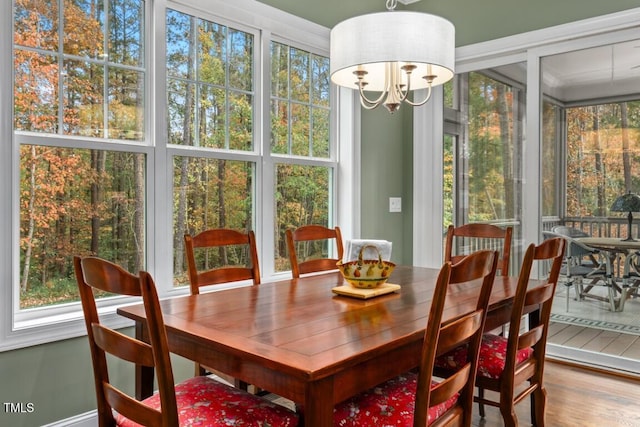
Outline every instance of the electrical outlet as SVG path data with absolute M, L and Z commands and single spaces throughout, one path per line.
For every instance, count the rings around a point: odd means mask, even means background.
M 389 212 L 402 212 L 402 202 L 400 197 L 390 197 L 389 200 Z

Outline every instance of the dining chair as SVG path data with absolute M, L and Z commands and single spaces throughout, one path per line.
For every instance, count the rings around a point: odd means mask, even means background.
M 444 258 L 445 262 L 447 261 L 456 262 L 464 256 L 474 251 L 484 249 L 498 250 L 501 254 L 498 263 L 498 267 L 499 275 L 508 276 L 510 260 L 513 228 L 510 226 L 502 228 L 492 224 L 474 223 L 469 223 L 457 227 L 450 225 L 447 230 Z
M 519 424 L 514 406 L 530 395 L 532 399 L 531 411 L 532 425 L 539 427 L 544 427 L 547 395 L 543 380 L 547 337 L 553 297 L 565 251 L 565 241 L 560 238 L 544 240 L 540 245 L 530 244 L 525 253 L 518 279 L 518 283 L 512 309 L 507 337 L 489 332 L 483 335 L 479 356 L 476 383 L 478 394 L 474 400 L 479 403 L 480 416 L 485 417 L 484 405 L 499 407 L 505 427 L 513 427 Z M 436 368 L 456 370 L 466 359 L 467 348 L 459 347 L 436 361 Z M 551 264 L 551 268 L 542 286 L 528 288 L 532 268 L 534 261 Z M 493 399 L 485 396 L 485 389 L 498 393 L 499 398 Z M 536 307 L 528 323 L 523 321 L 525 313 Z
M 298 278 L 302 274 L 324 271 L 333 270 L 337 269 L 336 263 L 342 259 L 344 250 L 340 228 L 337 225 L 334 229 L 318 225 L 306 225 L 293 229 L 286 230 L 286 238 L 289 257 L 293 278 Z M 334 240 L 337 258 L 330 257 L 330 248 Z
M 191 295 L 199 295 L 201 287 L 245 280 L 252 280 L 254 285 L 260 284 L 260 274 L 255 235 L 252 229 L 245 233 L 230 229 L 217 228 L 203 231 L 193 236 L 187 233 L 184 237 L 186 258 L 190 283 Z M 196 375 L 205 375 L 211 372 L 227 381 L 233 383 L 238 387 L 246 390 L 249 385 L 207 367 L 201 366 L 197 361 L 195 365 Z M 247 263 L 239 265 L 231 260 L 232 256 L 236 251 L 242 254 L 239 258 L 246 254 Z M 216 263 L 209 260 L 216 255 L 221 260 Z M 218 251 L 215 255 L 204 251 Z
M 298 425 L 298 416 L 288 409 L 259 397 L 204 376 L 196 376 L 175 385 L 165 328 L 155 284 L 149 273 L 143 271 L 137 276 L 110 262 L 96 257 L 74 257 L 74 265 L 85 321 L 93 366 L 99 423 L 100 427 L 113 426 L 127 427 L 140 425 L 170 427 L 200 425 L 204 419 L 208 426 L 228 426 L 231 419 L 238 424 L 257 427 L 266 425 L 293 426 Z M 94 291 L 142 298 L 146 316 L 146 326 L 149 343 L 138 340 L 110 328 L 100 321 L 94 296 Z M 154 368 L 157 392 L 147 399 L 139 401 L 110 381 L 109 364 L 115 362 L 115 358 L 135 364 Z
M 566 247 L 564 261 L 560 271 L 560 277 L 566 288 L 566 311 L 569 312 L 570 290 L 573 287 L 576 301 L 582 300 L 587 293 L 592 290 L 594 286 L 601 284 L 606 285 L 610 267 L 608 269 L 606 255 L 598 249 L 587 245 L 575 239 L 581 237 L 587 237 L 590 235 L 580 230 L 575 228 L 564 226 L 556 226 L 550 231 L 542 231 L 544 239 L 563 238 L 566 243 Z
M 254 231 L 250 230 L 246 233 L 231 229 L 216 228 L 203 231 L 193 236 L 187 233 L 184 237 L 186 258 L 192 295 L 199 294 L 200 287 L 244 280 L 252 280 L 254 284 L 260 284 L 260 272 Z M 234 258 L 243 258 L 248 259 L 246 264 L 238 264 Z M 215 264 L 211 259 L 215 257 L 220 259 Z M 196 251 L 202 252 L 203 256 L 197 256 Z M 218 253 L 204 253 L 213 250 Z M 232 256 L 238 252 L 242 255 Z
M 479 350 L 490 295 L 496 273 L 498 252 L 486 250 L 473 253 L 454 265 L 449 262 L 444 263 L 439 273 L 434 291 L 425 332 L 418 369 L 403 374 L 343 402 L 334 408 L 334 426 L 347 427 L 382 425 L 415 426 L 471 426 L 474 384 Z M 459 369 L 438 380 L 432 375 L 435 358 L 461 345 L 465 345 L 469 350 L 466 355 L 466 359 Z M 477 302 L 468 310 L 461 310 L 449 321 L 442 320 L 446 305 L 447 295 L 454 283 L 460 284 L 456 291 L 469 292 L 469 299 Z M 472 281 L 476 284 L 474 288 L 466 288 L 463 283 Z M 481 281 L 482 285 L 477 286 L 477 281 Z

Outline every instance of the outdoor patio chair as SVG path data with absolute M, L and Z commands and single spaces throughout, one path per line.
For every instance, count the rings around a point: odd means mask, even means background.
M 575 239 L 579 237 L 588 237 L 588 234 L 578 229 L 564 226 L 553 227 L 553 231 L 543 231 L 543 236 L 545 240 L 547 239 L 560 237 L 566 240 L 566 248 L 564 260 L 560 273 L 561 282 L 566 286 L 566 311 L 569 311 L 570 288 L 573 288 L 575 293 L 575 299 L 579 300 L 583 299 L 584 295 L 600 282 L 606 284 L 607 278 L 606 260 L 603 257 L 600 250 L 586 245 Z M 588 282 L 585 288 L 585 281 Z

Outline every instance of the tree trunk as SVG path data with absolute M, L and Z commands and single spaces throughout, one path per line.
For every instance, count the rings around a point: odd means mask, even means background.
M 601 142 L 599 132 L 599 116 L 598 107 L 594 105 L 592 119 L 593 117 L 593 144 L 595 156 L 594 158 L 595 162 L 594 168 L 595 167 L 597 179 L 597 197 L 596 216 L 605 216 L 605 168 L 603 163 Z
M 28 285 L 30 266 L 33 247 L 33 239 L 35 227 L 34 210 L 36 195 L 36 159 L 37 155 L 36 150 L 36 145 L 31 145 L 31 153 L 29 199 L 27 211 L 29 215 L 28 226 L 25 242 L 26 249 L 25 247 L 24 264 L 21 285 L 21 291 L 25 293 L 28 289 Z
M 622 148 L 623 162 L 623 171 L 624 179 L 625 193 L 632 190 L 631 162 L 630 149 L 630 141 L 628 127 L 628 110 L 626 101 L 620 104 L 621 110 Z
M 180 160 L 180 171 L 179 169 L 180 183 L 178 189 L 178 203 L 176 215 L 175 233 L 174 238 L 175 262 L 175 274 L 180 276 L 184 271 L 184 236 L 187 232 L 187 219 L 186 215 L 187 207 L 188 167 L 189 157 L 182 157 Z
M 95 255 L 99 253 L 100 214 L 100 205 L 102 201 L 102 189 L 101 180 L 104 175 L 105 165 L 105 152 L 101 150 L 91 150 L 91 168 L 94 170 L 95 174 L 90 187 L 91 207 L 92 216 L 91 217 L 91 236 L 90 249 L 91 253 Z
M 180 159 L 180 172 L 179 170 L 180 182 L 178 192 L 178 200 L 176 220 L 174 232 L 174 275 L 181 275 L 184 271 L 184 236 L 187 232 L 187 218 L 186 214 L 187 206 L 188 168 L 189 158 L 184 156 Z M 183 127 L 184 145 L 189 146 L 194 146 L 192 129 L 191 126 L 193 113 L 192 106 L 194 101 L 191 89 L 187 91 L 185 102 L 185 106 Z M 197 26 L 192 18 L 190 29 L 189 58 L 193 58 L 195 54 L 196 30 Z M 194 75 L 193 62 L 189 60 L 188 79 L 193 79 Z
M 219 211 L 218 222 L 218 228 L 226 228 L 227 224 L 226 215 L 224 188 L 226 168 L 226 164 L 224 159 L 219 159 L 217 162 L 217 184 L 218 206 Z M 228 264 L 227 254 L 224 246 L 219 246 L 219 258 L 222 266 Z
M 135 271 L 139 271 L 145 269 L 145 225 L 144 218 L 145 182 L 144 175 L 145 163 L 143 154 L 135 154 L 133 159 L 134 163 L 134 201 L 135 205 L 134 216 L 134 235 L 136 247 L 136 261 Z
M 504 85 L 497 85 L 498 99 L 498 112 L 500 124 L 500 139 L 502 143 L 502 159 L 503 175 L 504 206 L 502 212 L 499 213 L 502 219 L 508 219 L 515 218 L 514 174 L 513 169 L 513 137 L 511 133 L 511 124 L 515 119 L 512 115 L 514 109 L 510 108 L 509 101 Z

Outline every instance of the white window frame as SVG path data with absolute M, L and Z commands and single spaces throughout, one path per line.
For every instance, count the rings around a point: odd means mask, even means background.
M 270 37 L 276 37 L 290 45 L 328 56 L 329 44 L 329 29 L 253 0 L 236 0 L 232 2 L 221 0 L 146 0 L 146 85 L 145 142 L 128 145 L 131 150 L 147 154 L 146 216 L 147 268 L 155 278 L 161 298 L 188 293 L 188 288 L 173 288 L 173 254 L 172 237 L 159 238 L 173 229 L 171 205 L 173 186 L 172 157 L 190 152 L 187 147 L 166 146 L 165 50 L 165 9 L 171 8 L 257 34 L 255 49 L 258 59 L 255 76 L 256 116 L 253 152 L 239 157 L 256 159 L 256 173 L 265 177 L 264 167 L 274 167 L 265 151 L 269 144 L 269 122 L 260 115 L 269 101 L 268 91 L 270 74 L 260 65 L 268 59 Z M 33 315 L 17 318 L 14 309 L 18 300 L 19 264 L 19 151 L 14 141 L 28 142 L 29 135 L 19 135 L 13 131 L 13 79 L 1 79 L 0 84 L 0 134 L 4 143 L 0 145 L 0 199 L 10 202 L 0 204 L 0 284 L 0 299 L 3 305 L 0 309 L 0 351 L 4 351 L 84 335 L 86 331 L 79 302 L 33 310 Z M 331 142 L 332 158 L 318 163 L 334 167 L 334 218 L 348 238 L 359 237 L 359 204 L 354 205 L 353 200 L 359 200 L 359 107 L 352 94 L 332 87 Z M 273 273 L 273 191 L 265 191 L 274 184 L 266 177 L 256 191 L 255 203 L 256 217 L 256 231 L 263 270 L 263 281 L 275 280 L 287 275 Z M 0 27 L 7 37 L 0 37 L 0 52 L 13 52 L 13 17 L 12 2 L 1 2 L 0 7 Z M 128 298 L 110 298 L 101 301 L 100 311 L 106 315 L 105 321 L 114 327 L 132 325 L 115 314 L 116 307 L 133 302 Z M 0 57 L 0 73 L 5 76 L 13 76 L 13 54 L 5 54 Z M 91 144 L 79 142 L 78 147 L 118 150 L 118 146 L 92 140 Z M 224 154 L 225 158 L 236 157 L 232 152 Z
M 522 192 L 530 196 L 523 198 L 522 215 L 522 241 L 537 242 L 541 239 L 540 172 L 540 117 L 540 82 L 540 59 L 544 56 L 593 46 L 595 44 L 607 44 L 624 39 L 637 39 L 640 7 L 616 13 L 457 48 L 456 53 L 456 73 L 463 73 L 526 61 L 527 69 L 525 136 L 523 156 L 527 163 L 522 166 Z M 425 106 L 414 109 L 414 156 L 413 215 L 414 221 L 413 264 L 437 268 L 442 264 L 442 250 L 429 242 L 442 241 L 442 186 L 440 181 L 442 174 L 442 144 L 444 133 L 442 126 L 442 99 L 434 98 Z

